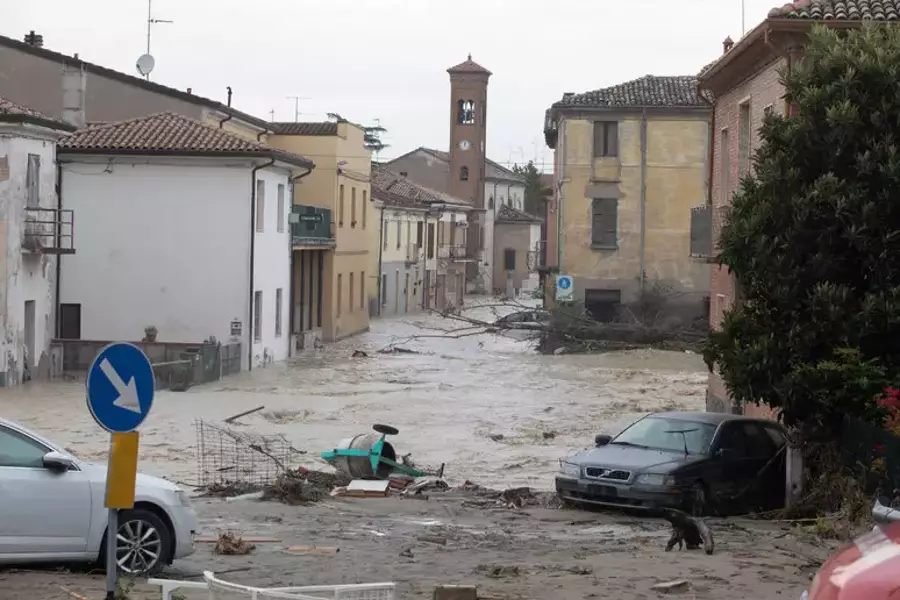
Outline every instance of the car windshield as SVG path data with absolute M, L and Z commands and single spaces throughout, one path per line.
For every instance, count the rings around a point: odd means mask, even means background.
M 677 452 L 685 452 L 685 446 L 689 454 L 703 454 L 707 453 L 716 429 L 715 425 L 701 422 L 694 422 L 677 419 L 650 416 L 638 421 L 622 432 L 612 440 L 611 444 L 631 445 L 661 450 Z

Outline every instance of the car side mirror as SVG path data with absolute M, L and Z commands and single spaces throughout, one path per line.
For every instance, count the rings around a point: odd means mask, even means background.
M 611 435 L 603 434 L 599 434 L 595 436 L 595 445 L 598 447 L 604 446 L 610 443 L 612 439 Z
M 44 455 L 42 461 L 43 467 L 50 471 L 62 473 L 71 469 L 75 465 L 72 459 L 58 452 L 52 451 Z

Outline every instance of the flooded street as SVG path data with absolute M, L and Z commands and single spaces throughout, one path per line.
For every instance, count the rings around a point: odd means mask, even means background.
M 239 420 L 234 427 L 244 431 L 283 434 L 294 447 L 310 452 L 303 458 L 308 466 L 322 466 L 317 453 L 334 447 L 342 439 L 370 431 L 373 423 L 387 423 L 401 430 L 394 442 L 399 454 L 411 453 L 417 462 L 432 465 L 446 464 L 446 476 L 452 483 L 468 479 L 493 487 L 526 485 L 549 490 L 560 455 L 590 445 L 597 432 L 614 433 L 635 418 L 653 410 L 703 410 L 706 372 L 700 356 L 682 353 L 638 351 L 600 355 L 538 356 L 529 342 L 489 333 L 448 339 L 447 331 L 465 324 L 425 315 L 415 319 L 373 321 L 372 331 L 307 354 L 285 364 L 276 364 L 183 392 L 158 391 L 151 414 L 141 429 L 141 470 L 188 484 L 197 483 L 195 419 L 215 422 L 264 404 L 264 410 Z M 82 382 L 25 387 L 0 393 L 0 415 L 28 426 L 62 444 L 82 459 L 105 460 L 108 438 L 94 422 L 86 406 Z M 422 354 L 377 354 L 391 342 Z M 466 313 L 484 320 L 493 320 L 487 308 Z M 370 359 L 350 359 L 354 349 L 368 351 Z

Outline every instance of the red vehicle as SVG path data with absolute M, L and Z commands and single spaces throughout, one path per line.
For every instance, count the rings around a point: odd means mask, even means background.
M 808 592 L 802 598 L 810 600 L 884 600 L 895 599 L 900 591 L 900 522 L 895 522 L 881 527 L 877 527 L 871 532 L 857 538 L 853 544 L 843 549 L 826 561 L 815 577 Z

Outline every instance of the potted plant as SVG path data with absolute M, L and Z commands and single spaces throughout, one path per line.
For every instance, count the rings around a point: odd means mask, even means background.
M 152 343 L 156 341 L 158 330 L 153 324 L 149 326 L 145 327 L 144 332 L 145 332 L 145 336 L 142 342 Z

